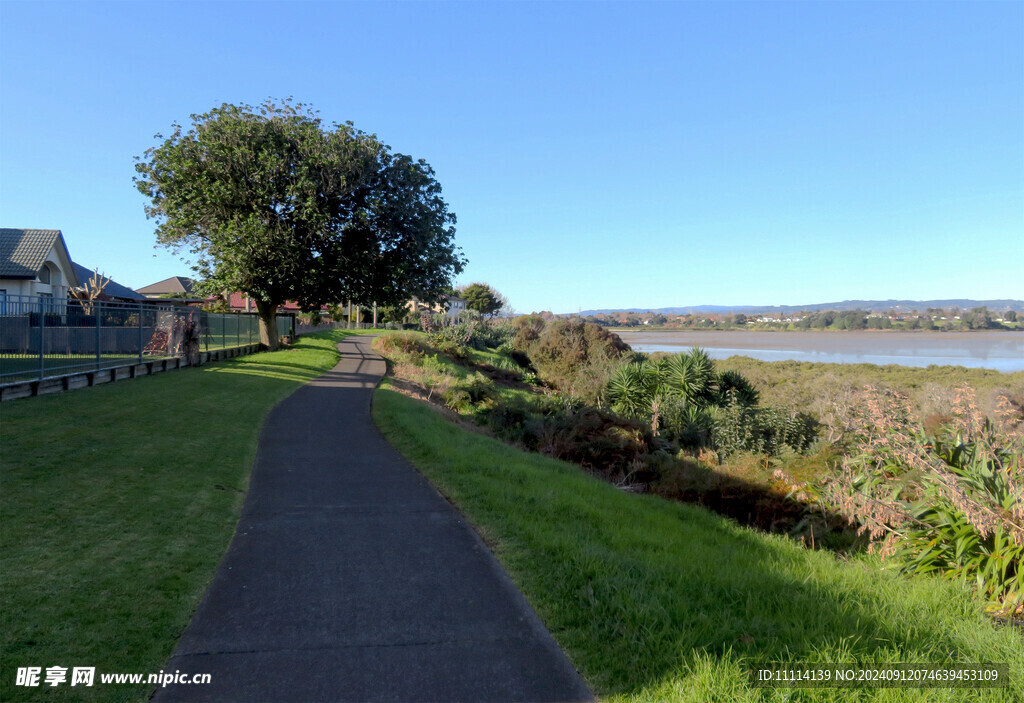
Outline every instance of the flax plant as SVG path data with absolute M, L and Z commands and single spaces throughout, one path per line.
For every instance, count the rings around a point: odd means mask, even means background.
M 856 449 L 844 462 L 838 477 L 825 486 L 825 498 L 872 540 L 872 546 L 886 558 L 896 559 L 904 572 L 937 573 L 948 578 L 962 578 L 993 602 L 992 610 L 1009 617 L 1024 613 L 1024 433 L 1017 413 L 1007 403 L 998 418 L 986 418 L 980 411 L 973 389 L 959 389 L 945 422 L 929 433 L 910 410 L 905 395 L 866 388 L 855 425 L 858 438 Z

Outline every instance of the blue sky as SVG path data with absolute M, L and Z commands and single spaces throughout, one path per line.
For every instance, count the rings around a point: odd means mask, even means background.
M 802 304 L 854 298 L 1024 298 L 1024 2 L 854 2 L 276 3 L 57 3 L 0 1 L 0 218 L 4 227 L 62 228 L 74 259 L 135 288 L 189 270 L 187 263 L 154 246 L 154 223 L 145 219 L 143 197 L 133 188 L 134 162 L 171 124 L 225 102 L 257 104 L 267 97 L 288 97 L 313 105 L 327 122 L 350 120 L 401 152 L 430 161 L 458 220 L 456 239 L 470 262 L 459 282 L 487 281 L 519 311 L 710 304 Z

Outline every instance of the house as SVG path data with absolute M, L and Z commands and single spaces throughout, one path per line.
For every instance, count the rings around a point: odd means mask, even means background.
M 257 312 L 256 303 L 247 294 L 238 292 L 228 294 L 226 303 L 231 311 L 252 312 Z M 278 313 L 292 313 L 297 314 L 301 312 L 301 307 L 296 301 L 287 301 L 277 307 Z M 329 306 L 324 305 L 320 308 L 322 311 L 327 310 Z
M 106 282 L 102 289 L 101 299 L 122 302 L 135 302 L 145 300 L 145 296 L 104 276 L 103 277 Z M 88 288 L 92 279 L 96 272 L 81 265 L 76 262 L 71 263 L 77 275 L 81 287 Z
M 192 291 L 195 281 L 186 277 L 174 276 L 172 277 L 150 285 L 136 289 L 136 292 L 148 299 L 157 299 L 169 297 L 187 297 Z
M 448 317 L 453 319 L 468 308 L 468 301 L 459 297 L 452 295 L 441 296 L 441 302 L 437 303 L 424 303 L 414 296 L 405 306 L 410 313 L 416 313 L 427 311 L 438 313 L 444 313 Z
M 70 289 L 81 284 L 76 272 L 61 231 L 57 230 L 1 228 L 0 233 L 0 296 L 4 297 L 17 295 L 53 299 L 55 306 L 63 308 Z

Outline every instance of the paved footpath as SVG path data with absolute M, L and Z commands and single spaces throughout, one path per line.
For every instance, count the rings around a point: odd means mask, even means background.
M 370 349 L 370 337 L 353 337 L 339 343 L 342 358 L 338 365 L 276 406 L 263 425 L 249 491 L 235 535 L 211 585 L 164 671 L 212 674 L 211 685 L 172 685 L 157 691 L 154 701 L 324 702 L 359 701 L 576 701 L 593 699 L 581 679 L 487 548 L 463 519 L 380 434 L 370 416 L 371 394 L 385 370 L 385 362 Z

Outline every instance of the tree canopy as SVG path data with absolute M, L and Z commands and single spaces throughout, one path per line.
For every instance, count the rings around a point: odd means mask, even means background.
M 504 297 L 493 288 L 485 283 L 476 282 L 463 287 L 459 291 L 459 296 L 467 300 L 467 307 L 478 312 L 482 315 L 492 315 L 498 312 L 506 303 Z
M 196 269 L 211 288 L 247 293 L 256 303 L 261 319 L 261 340 L 273 349 L 277 344 L 274 323 L 276 307 L 291 299 L 307 310 L 346 299 L 361 303 L 400 304 L 412 296 L 431 301 L 442 295 L 466 263 L 453 243 L 455 216 L 449 212 L 431 168 L 425 161 L 389 151 L 390 147 L 348 123 L 325 126 L 314 110 L 287 100 L 280 104 L 269 101 L 259 107 L 224 104 L 202 115 L 192 115 L 190 129 L 174 123 L 172 135 L 137 159 L 135 185 L 150 201 L 145 213 L 157 221 L 157 243 L 177 251 L 186 249 L 197 258 Z

